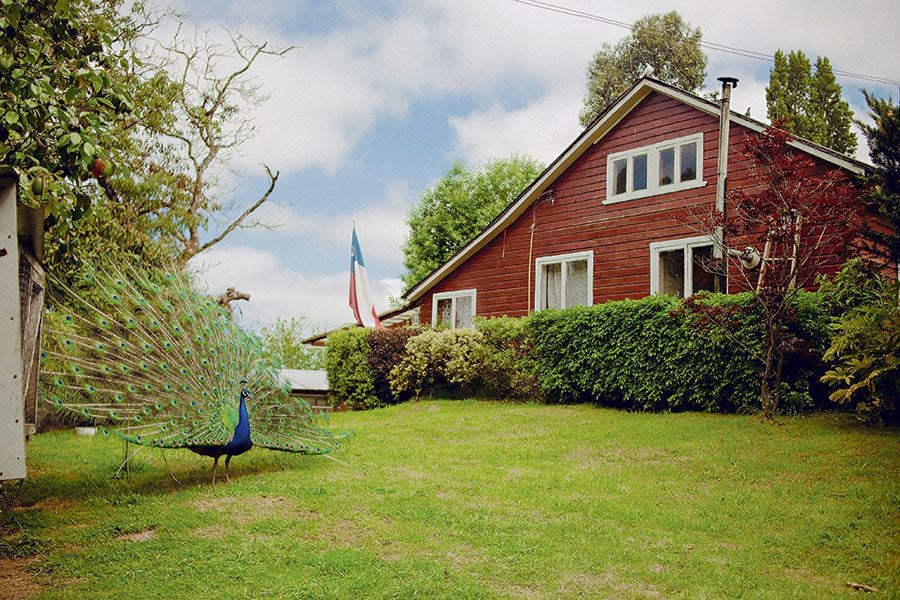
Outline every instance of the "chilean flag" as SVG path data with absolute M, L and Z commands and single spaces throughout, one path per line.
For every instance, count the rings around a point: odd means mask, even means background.
M 349 304 L 358 323 L 366 327 L 381 327 L 372 299 L 363 257 L 354 226 L 352 236 L 349 299 Z

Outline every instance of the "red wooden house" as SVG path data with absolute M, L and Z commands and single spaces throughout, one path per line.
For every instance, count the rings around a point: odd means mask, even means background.
M 685 296 L 701 290 L 727 291 L 736 285 L 699 267 L 714 251 L 713 242 L 690 217 L 724 205 L 726 175 L 729 191 L 749 185 L 748 162 L 740 151 L 749 136 L 766 129 L 764 124 L 694 95 L 651 78 L 641 79 L 599 117 L 524 192 L 469 244 L 405 294 L 410 306 L 419 305 L 421 322 L 471 326 L 473 316 L 520 316 L 537 309 L 566 307 L 664 293 Z M 839 168 L 853 174 L 863 174 L 864 164 L 810 142 L 795 140 L 792 145 L 809 155 L 823 171 Z M 723 98 L 728 98 L 735 80 L 723 78 Z M 818 272 L 832 273 L 840 266 L 836 264 L 818 264 Z

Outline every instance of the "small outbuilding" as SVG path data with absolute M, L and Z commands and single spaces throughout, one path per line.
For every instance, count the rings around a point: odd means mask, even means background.
M 328 398 L 329 386 L 326 372 L 322 370 L 281 369 L 281 375 L 290 385 L 291 395 L 301 397 L 307 401 L 316 412 L 329 412 L 333 410 Z

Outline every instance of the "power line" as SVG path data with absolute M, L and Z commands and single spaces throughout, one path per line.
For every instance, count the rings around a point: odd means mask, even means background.
M 626 29 L 631 30 L 634 24 L 605 17 L 596 14 L 538 0 L 511 0 L 515 2 L 527 6 L 551 12 L 590 20 Z M 766 62 L 774 62 L 773 55 L 718 43 L 701 40 L 700 46 L 715 51 Z M 833 68 L 834 74 L 844 77 L 888 85 L 895 85 L 900 86 L 900 81 L 884 77 L 864 74 Z

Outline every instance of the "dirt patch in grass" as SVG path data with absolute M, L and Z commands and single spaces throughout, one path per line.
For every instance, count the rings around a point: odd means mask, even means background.
M 476 548 L 464 543 L 449 550 L 444 553 L 445 558 L 450 562 L 454 569 L 463 571 L 466 567 L 483 562 L 483 558 Z
M 204 512 L 217 512 L 228 516 L 230 521 L 241 524 L 246 524 L 270 517 L 309 519 L 316 516 L 316 512 L 303 509 L 298 509 L 291 500 L 282 496 L 266 496 L 262 495 L 238 497 L 228 496 L 198 500 L 190 503 L 191 507 Z
M 149 529 L 143 531 L 125 534 L 116 537 L 115 541 L 144 542 L 151 540 L 155 537 L 155 533 L 153 529 Z
M 505 474 L 507 480 L 513 480 L 518 479 L 522 477 L 528 473 L 524 468 L 518 467 L 512 467 L 507 469 Z
M 428 476 L 423 472 L 405 465 L 403 465 L 389 470 L 389 472 L 396 477 L 404 481 L 419 481 L 426 478 Z
M 38 501 L 31 505 L 27 505 L 16 507 L 12 510 L 19 512 L 29 510 L 38 510 L 55 514 L 61 511 L 68 510 L 79 505 L 75 502 L 66 498 L 54 497 L 49 497 Z
M 540 590 L 535 588 L 512 584 L 503 584 L 496 586 L 492 586 L 494 590 L 498 593 L 508 597 L 514 598 L 533 599 L 541 598 L 545 595 Z
M 564 595 L 584 594 L 590 597 L 626 597 L 649 598 L 662 598 L 666 597 L 654 585 L 640 581 L 625 581 L 617 574 L 608 571 L 600 573 L 575 573 L 565 576 L 560 583 L 561 591 Z
M 338 548 L 343 549 L 362 546 L 362 542 L 370 537 L 370 532 L 365 528 L 360 526 L 352 521 L 341 518 L 333 518 L 329 524 L 324 529 L 317 532 L 314 536 L 317 541 L 325 542 L 331 548 Z
M 604 462 L 599 452 L 596 448 L 587 446 L 580 446 L 565 455 L 564 460 L 574 464 L 580 470 L 592 470 L 597 468 L 604 464 Z
M 220 540 L 225 538 L 227 534 L 227 530 L 224 526 L 218 525 L 212 525 L 210 526 L 204 526 L 195 528 L 191 530 L 191 535 L 199 539 L 212 540 Z
M 27 570 L 28 566 L 37 562 L 39 558 L 32 557 L 24 559 L 16 559 L 0 558 L 0 600 L 22 600 L 30 598 L 44 590 L 45 586 L 38 583 L 33 575 Z
M 203 512 L 212 511 L 224 512 L 230 507 L 234 505 L 237 499 L 235 497 L 228 496 L 224 497 L 220 497 L 198 500 L 189 503 L 189 506 Z
M 591 446 L 579 446 L 568 453 L 563 457 L 565 461 L 571 463 L 579 470 L 593 470 L 603 467 L 634 464 L 651 465 L 660 465 L 681 463 L 688 461 L 690 457 L 670 449 L 643 447 L 624 449 L 620 447 L 598 448 Z

